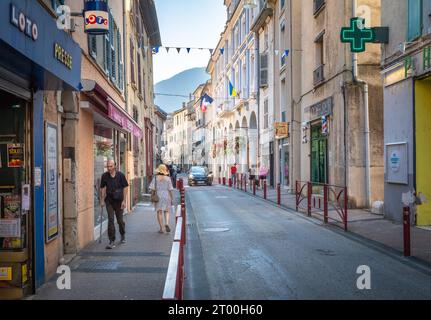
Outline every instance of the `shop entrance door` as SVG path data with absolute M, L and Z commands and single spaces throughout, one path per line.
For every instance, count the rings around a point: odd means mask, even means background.
M 33 292 L 33 281 L 34 277 L 32 260 L 33 254 L 33 228 L 32 191 L 31 180 L 32 174 L 31 149 L 31 140 L 30 112 L 27 102 L 13 95 L 0 91 L 0 218 L 0 299 L 18 299 Z
M 429 102 L 431 101 L 431 78 L 415 82 L 415 91 L 416 141 L 416 190 L 424 194 L 428 201 L 427 203 L 417 206 L 417 225 L 422 226 L 431 226 L 431 171 L 430 167 L 431 161 L 431 149 L 429 146 L 429 139 L 431 135 L 431 106 Z
M 327 164 L 327 152 L 328 146 L 327 141 L 327 137 L 322 134 L 322 125 L 318 124 L 311 127 L 311 178 L 312 182 L 317 183 L 323 184 L 328 183 Z

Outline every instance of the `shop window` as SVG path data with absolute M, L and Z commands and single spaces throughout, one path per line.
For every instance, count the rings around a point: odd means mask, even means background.
M 29 127 L 27 124 L 27 107 L 25 102 L 13 96 L 0 91 L 0 111 L 1 115 L 0 120 L 0 251 L 13 251 L 26 249 L 28 245 L 28 240 L 31 235 L 26 234 L 29 232 L 27 225 L 30 213 L 30 181 L 31 173 L 30 152 Z

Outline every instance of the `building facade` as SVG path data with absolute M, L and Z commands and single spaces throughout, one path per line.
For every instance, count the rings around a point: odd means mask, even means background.
M 431 179 L 429 165 L 431 158 L 428 142 L 431 131 L 431 127 L 428 121 L 431 115 L 429 105 L 431 94 L 431 1 L 398 0 L 392 1 L 382 0 L 382 25 L 389 27 L 390 33 L 389 43 L 384 46 L 382 54 L 382 62 L 384 89 L 384 118 L 385 180 L 384 184 L 385 200 L 385 215 L 391 219 L 402 222 L 403 204 L 401 200 L 403 193 L 414 192 L 422 199 L 431 199 Z M 411 204 L 412 214 L 412 222 L 420 226 L 431 226 L 431 205 L 425 201 L 421 204 Z
M 228 177 L 230 173 L 229 167 L 236 163 L 239 173 L 247 173 L 249 169 L 258 170 L 258 153 L 259 148 L 258 135 L 258 83 L 257 79 L 258 53 L 258 40 L 255 34 L 251 29 L 252 24 L 260 8 L 249 9 L 244 7 L 244 1 L 227 1 L 223 2 L 227 9 L 227 22 L 216 49 L 213 53 L 206 71 L 211 75 L 212 95 L 214 108 L 210 108 L 211 125 L 209 129 L 212 142 L 210 155 L 215 177 Z M 237 94 L 232 94 L 234 90 Z
M 0 184 L 2 211 L 5 203 L 9 209 L 1 212 L 0 223 L 20 225 L 16 234 L 0 234 L 0 268 L 7 271 L 7 276 L 0 278 L 0 297 L 19 297 L 33 292 L 55 274 L 59 264 L 63 264 L 100 235 L 100 229 L 107 228 L 107 216 L 101 212 L 99 199 L 100 177 L 105 172 L 107 159 L 113 159 L 131 183 L 126 200 L 129 212 L 139 197 L 141 186 L 137 187 L 136 178 L 143 178 L 141 167 L 148 166 L 152 176 L 153 160 L 136 164 L 135 159 L 152 157 L 153 143 L 152 129 L 153 117 L 152 59 L 151 46 L 160 44 L 155 7 L 153 1 L 109 1 L 109 32 L 105 35 L 93 35 L 84 32 L 84 21 L 81 17 L 71 20 L 71 28 L 59 29 L 57 7 L 67 5 L 71 12 L 83 12 L 84 1 L 7 1 L 1 4 L 4 24 L 1 29 L 0 94 L 5 94 L 7 120 L 14 126 L 4 125 L 0 135 L 1 147 L 0 167 L 2 180 Z M 127 84 L 131 69 L 127 68 L 129 48 L 125 44 L 128 39 L 145 42 L 139 50 L 146 50 L 147 57 L 141 66 L 136 65 L 136 75 L 140 71 L 144 74 L 141 85 L 146 92 L 141 104 L 133 97 Z M 140 29 L 131 24 L 138 12 Z M 20 22 L 25 17 L 29 28 L 21 28 Z M 151 151 L 145 152 L 145 146 L 151 146 Z M 12 186 L 12 181 L 23 181 Z
M 33 292 L 53 273 L 59 260 L 63 256 L 65 236 L 62 231 L 65 224 L 63 204 L 64 200 L 63 183 L 66 172 L 63 171 L 61 152 L 66 134 L 63 125 L 64 112 L 68 105 L 73 104 L 77 93 L 81 88 L 81 54 L 79 45 L 73 40 L 70 33 L 57 29 L 55 11 L 57 3 L 49 1 L 1 1 L 0 6 L 0 97 L 1 103 L 0 156 L 0 270 L 0 298 L 17 299 Z

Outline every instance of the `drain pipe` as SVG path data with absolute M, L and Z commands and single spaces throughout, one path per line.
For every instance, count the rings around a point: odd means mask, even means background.
M 365 120 L 364 129 L 365 151 L 365 182 L 366 202 L 367 206 L 371 209 L 371 190 L 370 167 L 371 158 L 370 153 L 370 132 L 369 109 L 369 87 L 367 82 L 363 80 L 358 77 L 358 53 L 352 53 L 353 71 L 353 82 L 359 84 L 363 85 L 363 92 Z M 353 17 L 356 17 L 357 11 L 357 0 L 352 0 L 353 4 L 352 13 Z

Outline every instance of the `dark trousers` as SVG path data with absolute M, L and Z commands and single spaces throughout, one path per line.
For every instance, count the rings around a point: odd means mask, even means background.
M 122 202 L 107 202 L 106 205 L 107 210 L 108 214 L 108 236 L 110 241 L 115 241 L 116 237 L 116 233 L 114 216 L 114 214 L 116 218 L 119 226 L 119 229 L 121 236 L 125 236 L 125 224 L 123 216 L 124 212 L 124 210 L 120 207 L 122 206 Z

